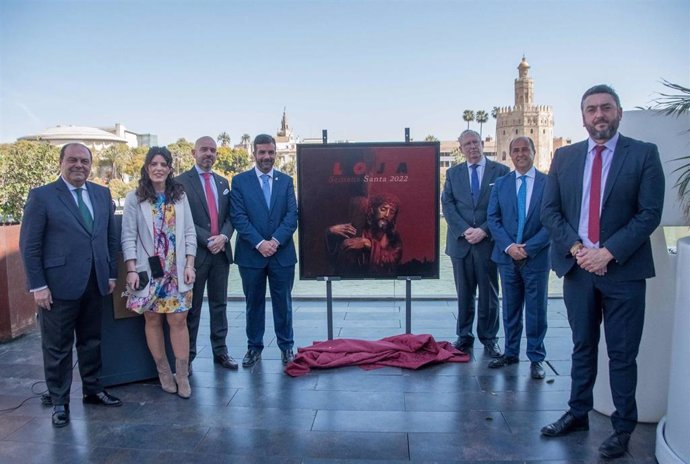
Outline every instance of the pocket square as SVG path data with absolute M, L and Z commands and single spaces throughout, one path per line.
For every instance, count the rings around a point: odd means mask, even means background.
M 227 189 L 225 189 L 222 193 L 224 196 L 229 194 L 229 190 Z

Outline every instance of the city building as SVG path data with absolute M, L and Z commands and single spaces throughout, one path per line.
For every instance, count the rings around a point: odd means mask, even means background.
M 41 140 L 60 147 L 69 143 L 81 143 L 97 151 L 103 150 L 113 145 L 123 144 L 133 148 L 141 146 L 152 146 L 157 144 L 157 136 L 152 134 L 140 134 L 127 130 L 124 125 L 118 123 L 113 127 L 103 128 L 87 127 L 89 126 L 60 125 L 47 129 L 42 132 L 21 137 L 17 140 Z
M 498 108 L 496 122 L 496 160 L 513 168 L 513 164 L 509 155 L 509 145 L 511 140 L 519 136 L 528 136 L 534 141 L 536 150 L 535 159 L 535 167 L 544 172 L 548 171 L 553 154 L 553 128 L 554 122 L 552 108 L 546 105 L 534 105 L 534 82 L 529 76 L 530 67 L 524 56 L 518 66 L 518 77 L 515 81 L 515 101 L 513 106 Z
M 288 124 L 285 107 L 284 110 L 281 121 L 281 126 L 275 137 L 276 143 L 276 156 L 279 168 L 283 169 L 284 167 L 294 163 L 296 158 L 296 146 L 299 141 L 294 135 Z

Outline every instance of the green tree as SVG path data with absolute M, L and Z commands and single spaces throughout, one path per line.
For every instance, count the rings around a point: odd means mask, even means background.
M 480 125 L 480 139 L 482 135 L 482 130 L 483 124 L 487 122 L 489 117 L 489 116 L 486 111 L 482 110 L 478 110 L 476 113 L 476 120 Z
M 686 114 L 690 113 L 690 88 L 689 88 L 663 80 L 661 84 L 675 92 L 671 94 L 659 92 L 659 97 L 653 101 L 654 104 L 651 109 L 660 111 L 667 115 L 680 117 Z M 679 172 L 678 178 L 674 185 L 677 191 L 677 195 L 682 205 L 686 218 L 690 218 L 690 155 L 678 157 L 675 161 L 685 162 L 685 164 L 675 169 L 674 173 Z
M 497 115 L 499 111 L 499 107 L 495 106 L 494 106 L 491 111 L 491 115 L 493 119 L 497 119 Z
M 143 166 L 146 154 L 150 147 L 143 146 L 141 147 L 137 147 L 131 150 L 131 156 L 127 159 L 125 163 L 120 165 L 120 170 L 123 180 L 129 179 L 130 181 L 139 179 L 141 171 L 141 167 Z
M 431 135 L 427 135 L 424 140 L 427 142 L 437 142 L 438 140 L 435 136 L 430 134 Z
M 132 149 L 125 144 L 113 144 L 98 153 L 97 158 L 98 167 L 104 168 L 104 172 L 99 172 L 96 174 L 112 179 L 122 179 L 122 171 L 125 166 L 127 166 L 132 157 Z
M 251 137 L 249 134 L 245 133 L 244 133 L 241 138 L 242 145 L 243 144 L 249 144 L 251 141 Z
M 174 175 L 178 175 L 183 172 L 190 169 L 194 164 L 194 159 L 192 156 L 192 149 L 194 148 L 194 144 L 188 141 L 184 138 L 180 138 L 174 143 L 166 145 L 168 149 L 171 153 L 173 158 L 173 169 Z
M 229 179 L 230 179 L 237 174 L 248 170 L 252 162 L 250 157 L 245 149 L 241 148 L 234 148 L 224 147 L 220 146 L 217 151 L 217 159 L 213 169 L 216 170 Z
M 475 118 L 474 111 L 470 110 L 464 110 L 463 115 L 463 120 L 467 122 L 467 128 L 469 131 L 469 125 L 472 120 L 473 122 Z
M 217 140 L 221 147 L 229 147 L 231 142 L 231 139 L 228 133 L 225 131 L 218 135 Z
M 59 174 L 59 148 L 45 142 L 25 141 L 19 141 L 14 143 L 0 145 L 0 219 L 9 222 L 20 222 L 23 212 L 23 208 L 30 189 L 43 185 L 56 179 Z

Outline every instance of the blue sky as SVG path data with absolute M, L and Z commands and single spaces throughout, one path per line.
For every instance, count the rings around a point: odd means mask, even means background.
M 235 144 L 244 133 L 276 132 L 284 106 L 294 132 L 301 137 L 319 137 L 322 129 L 328 129 L 330 140 L 401 141 L 404 127 L 410 127 L 413 138 L 420 140 L 430 133 L 443 140 L 455 138 L 466 125 L 461 118 L 464 109 L 478 110 L 513 104 L 513 84 L 523 52 L 531 66 L 536 102 L 554 107 L 555 135 L 583 139 L 578 103 L 583 90 L 596 83 L 610 83 L 619 91 L 624 109 L 647 105 L 662 88 L 660 78 L 690 86 L 690 0 L 590 0 L 380 1 L 137 1 L 30 1 L 0 0 L 0 143 L 59 124 L 110 126 L 119 121 L 132 131 L 158 134 L 160 144 L 227 131 Z M 483 128 L 486 135 L 495 130 L 492 122 Z

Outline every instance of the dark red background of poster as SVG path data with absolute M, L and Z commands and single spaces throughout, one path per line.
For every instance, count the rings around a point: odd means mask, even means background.
M 409 143 L 298 145 L 297 152 L 299 223 L 300 279 L 311 279 L 326 276 L 337 276 L 344 279 L 379 278 L 388 279 L 405 276 L 419 276 L 423 278 L 439 278 L 439 146 L 438 142 Z M 326 249 L 326 231 L 329 226 L 351 222 L 352 202 L 381 193 L 388 193 L 399 197 L 400 203 L 396 226 L 403 243 L 403 254 L 395 275 L 377 275 L 367 271 L 337 275 Z

